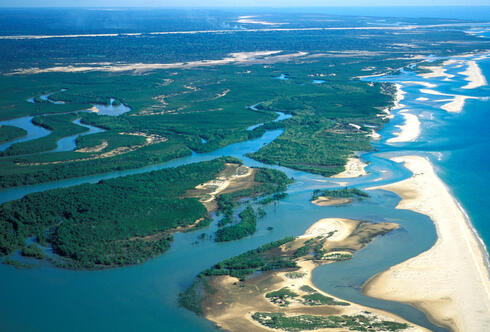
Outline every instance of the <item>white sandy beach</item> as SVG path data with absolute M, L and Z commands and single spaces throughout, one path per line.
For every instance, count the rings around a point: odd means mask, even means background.
M 353 178 L 363 176 L 367 174 L 368 173 L 364 170 L 367 165 L 367 164 L 362 162 L 359 158 L 355 157 L 349 157 L 347 163 L 345 166 L 345 170 L 342 172 L 332 176 L 331 178 Z
M 466 70 L 460 73 L 462 75 L 466 76 L 466 80 L 468 81 L 468 84 L 462 87 L 462 89 L 472 89 L 487 85 L 487 81 L 482 73 L 480 68 L 476 62 L 476 61 L 471 60 L 466 62 L 467 66 Z
M 396 208 L 407 209 L 428 215 L 436 226 L 438 238 L 434 246 L 426 252 L 390 268 L 374 277 L 364 285 L 363 290 L 367 295 L 388 300 L 404 302 L 414 305 L 427 313 L 431 320 L 448 327 L 455 331 L 475 332 L 490 331 L 490 283 L 486 255 L 477 237 L 473 232 L 457 202 L 451 195 L 444 183 L 438 177 L 429 161 L 419 156 L 405 156 L 391 159 L 397 162 L 405 162 L 405 166 L 414 174 L 411 178 L 397 183 L 370 189 L 382 189 L 396 192 L 403 199 Z
M 445 68 L 442 66 L 420 66 L 421 69 L 425 69 L 431 71 L 428 73 L 423 73 L 418 75 L 422 77 L 422 78 L 427 79 L 440 77 L 444 77 L 443 81 L 448 81 L 455 77 L 454 76 L 454 75 L 447 73 Z
M 420 122 L 419 118 L 415 115 L 408 113 L 401 113 L 405 119 L 405 123 L 402 125 L 397 125 L 396 127 L 400 128 L 400 132 L 395 133 L 396 136 L 391 138 L 387 140 L 387 143 L 398 143 L 415 141 L 420 134 Z
M 461 112 L 467 99 L 480 99 L 477 97 L 470 96 L 442 93 L 434 90 L 428 89 L 420 89 L 420 92 L 427 94 L 450 97 L 452 98 L 439 100 L 439 101 L 443 101 L 448 102 L 441 106 L 441 110 L 442 109 L 448 112 L 457 113 Z

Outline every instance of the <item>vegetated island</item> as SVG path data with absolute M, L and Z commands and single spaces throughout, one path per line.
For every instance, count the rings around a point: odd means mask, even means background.
M 276 170 L 264 169 L 251 169 L 242 165 L 238 159 L 225 157 L 209 161 L 197 163 L 141 174 L 100 181 L 95 184 L 88 184 L 30 194 L 18 200 L 2 204 L 0 208 L 0 255 L 4 256 L 24 247 L 23 253 L 32 257 L 38 257 L 36 248 L 25 246 L 25 238 L 34 237 L 40 245 L 51 245 L 54 253 L 61 256 L 61 261 L 50 257 L 46 257 L 58 265 L 69 268 L 101 268 L 140 263 L 169 249 L 173 232 L 190 230 L 208 225 L 210 221 L 209 215 L 210 193 L 204 191 L 197 193 L 205 183 L 219 180 L 228 183 L 228 195 L 233 195 L 233 199 L 266 195 L 284 191 L 291 180 L 284 174 Z M 249 175 L 240 179 L 246 179 L 245 184 L 235 180 L 237 169 Z
M 18 127 L 7 125 L 3 125 L 1 126 L 0 127 L 0 143 L 2 143 L 10 141 L 16 138 L 18 138 L 27 135 L 27 131 Z
M 340 189 L 326 190 L 314 190 L 311 200 L 312 203 L 319 206 L 327 206 L 348 204 L 352 202 L 354 198 L 355 199 L 359 199 L 368 198 L 370 195 L 363 191 L 356 188 L 349 188 L 345 187 Z
M 214 322 L 221 328 L 232 331 L 266 331 L 273 329 L 289 331 L 310 330 L 329 328 L 340 328 L 361 331 L 373 330 L 396 331 L 412 328 L 412 324 L 392 314 L 365 307 L 336 298 L 317 289 L 311 282 L 311 271 L 319 265 L 350 259 L 355 251 L 361 249 L 375 237 L 396 229 L 399 225 L 392 223 L 379 223 L 375 224 L 353 220 L 328 218 L 319 221 L 309 228 L 302 237 L 288 237 L 265 245 L 219 263 L 199 274 L 192 285 L 180 295 L 180 304 Z

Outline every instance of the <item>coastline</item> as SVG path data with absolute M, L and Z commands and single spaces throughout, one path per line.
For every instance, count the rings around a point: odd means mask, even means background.
M 420 121 L 416 115 L 410 113 L 400 112 L 403 116 L 406 122 L 402 125 L 396 125 L 401 131 L 394 133 L 396 136 L 388 139 L 386 143 L 395 143 L 410 142 L 415 141 L 420 134 Z
M 432 248 L 373 277 L 364 284 L 362 290 L 367 296 L 408 303 L 427 313 L 429 318 L 436 323 L 450 328 L 455 331 L 479 331 L 490 330 L 490 285 L 487 256 L 482 249 L 481 242 L 475 235 L 474 230 L 469 224 L 463 210 L 436 174 L 431 163 L 422 157 L 413 156 L 391 158 L 397 162 L 405 162 L 405 166 L 415 174 L 410 178 L 400 182 L 370 189 L 382 189 L 391 191 L 399 195 L 402 199 L 396 209 L 407 209 L 428 215 L 435 224 L 438 237 Z

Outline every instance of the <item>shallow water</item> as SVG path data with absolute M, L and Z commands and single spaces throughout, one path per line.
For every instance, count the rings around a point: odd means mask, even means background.
M 76 141 L 78 137 L 97 133 L 104 132 L 104 129 L 89 125 L 81 123 L 81 119 L 75 119 L 73 123 L 80 126 L 88 128 L 89 130 L 85 132 L 78 134 L 62 138 L 62 139 L 58 140 L 57 145 L 57 149 L 48 152 L 54 152 L 71 151 L 75 150 L 77 145 Z
M 24 129 L 27 133 L 25 136 L 0 144 L 0 151 L 4 151 L 12 145 L 18 143 L 40 138 L 49 135 L 51 131 L 39 126 L 35 125 L 32 121 L 33 117 L 29 116 L 27 117 L 17 118 L 12 120 L 0 121 L 0 125 L 8 125 L 13 126 Z

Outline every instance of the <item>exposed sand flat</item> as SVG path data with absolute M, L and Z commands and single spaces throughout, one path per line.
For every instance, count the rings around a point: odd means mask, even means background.
M 367 174 L 368 173 L 364 170 L 367 165 L 368 164 L 361 162 L 360 158 L 354 157 L 349 157 L 344 171 L 338 174 L 332 176 L 331 178 L 353 178 L 363 176 Z
M 430 98 L 423 97 L 419 97 L 415 99 L 418 101 L 428 101 L 429 99 Z
M 467 99 L 480 99 L 477 97 L 467 96 L 463 95 L 449 94 L 439 92 L 434 90 L 428 89 L 421 89 L 420 92 L 427 94 L 435 95 L 452 97 L 451 99 L 439 100 L 442 101 L 448 101 L 447 103 L 441 106 L 441 109 L 446 110 L 444 111 L 456 113 L 461 112 Z
M 428 70 L 431 72 L 427 73 L 422 73 L 418 75 L 422 77 L 422 78 L 427 79 L 431 78 L 444 77 L 444 80 L 447 81 L 455 77 L 454 76 L 454 75 L 447 73 L 445 68 L 442 66 L 420 66 L 419 68 Z
M 468 84 L 462 87 L 462 89 L 472 89 L 487 85 L 487 82 L 481 71 L 481 70 L 476 61 L 467 61 L 467 69 L 459 74 L 466 76 L 466 80 L 468 81 Z
M 310 202 L 318 206 L 326 206 L 341 205 L 350 203 L 353 201 L 349 198 L 334 198 L 322 196 L 321 196 L 316 199 Z
M 391 138 L 387 140 L 387 143 L 395 143 L 408 142 L 415 141 L 420 133 L 420 122 L 417 116 L 409 113 L 401 113 L 405 119 L 405 123 L 403 125 L 399 125 L 395 126 L 402 130 L 396 134 L 395 132 L 396 137 Z
M 416 306 L 424 311 L 437 323 L 451 328 L 456 331 L 475 332 L 490 331 L 490 284 L 485 251 L 480 245 L 479 239 L 474 234 L 456 200 L 452 197 L 447 188 L 434 171 L 430 161 L 418 156 L 404 156 L 391 159 L 397 162 L 405 162 L 405 166 L 414 174 L 411 178 L 397 183 L 371 189 L 382 189 L 396 192 L 403 199 L 396 208 L 411 210 L 428 215 L 436 226 L 438 238 L 434 246 L 427 251 L 379 274 L 365 284 L 363 290 L 367 295 L 388 300 L 405 302 Z
M 350 235 L 357 225 L 352 223 L 348 219 L 336 218 L 326 218 L 324 219 L 320 219 L 307 229 L 302 238 L 307 238 L 321 236 L 327 236 L 331 233 L 334 233 L 327 239 L 330 241 L 342 241 Z
M 139 63 L 127 64 L 95 63 L 90 65 L 72 66 L 59 66 L 40 69 L 40 68 L 19 69 L 9 74 L 11 75 L 20 74 L 34 74 L 52 72 L 80 72 L 95 71 L 118 72 L 126 72 L 133 71 L 137 73 L 160 69 L 191 68 L 205 66 L 212 66 L 223 65 L 233 63 L 271 63 L 283 61 L 287 61 L 293 58 L 305 56 L 308 53 L 303 52 L 275 55 L 283 51 L 279 50 L 273 51 L 243 52 L 234 53 L 230 53 L 229 56 L 218 60 L 204 60 L 187 62 L 171 63 L 161 64 L 163 63 Z

